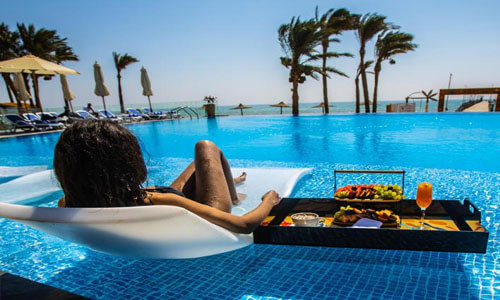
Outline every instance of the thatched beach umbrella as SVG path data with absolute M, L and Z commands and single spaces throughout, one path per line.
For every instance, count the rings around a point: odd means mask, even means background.
M 272 107 L 279 107 L 280 109 L 280 114 L 282 114 L 284 106 L 286 108 L 290 108 L 291 106 L 287 104 L 286 104 L 282 101 L 276 104 L 270 105 Z
M 240 103 L 239 105 L 231 109 L 239 109 L 241 113 L 242 117 L 243 115 L 243 109 L 248 109 L 253 107 L 247 106 L 246 106 Z
M 105 100 L 105 96 L 109 96 L 110 94 L 108 89 L 104 81 L 104 76 L 101 67 L 98 63 L 97 60 L 94 64 L 94 77 L 96 85 L 94 91 L 95 95 L 102 97 L 103 104 L 104 110 L 107 110 Z
M 74 93 L 71 90 L 68 83 L 65 75 L 60 75 L 60 79 L 63 95 L 65 102 L 70 110 L 73 111 L 73 107 L 71 102 L 75 97 Z
M 52 75 L 63 74 L 76 75 L 81 74 L 76 71 L 58 64 L 42 59 L 33 55 L 25 55 L 25 56 L 18 58 L 7 60 L 0 62 L 0 73 L 28 73 L 32 75 L 33 81 L 33 85 L 35 92 L 35 97 L 37 101 L 37 104 L 41 111 L 43 110 L 39 97 L 38 98 L 39 92 L 38 82 L 36 79 L 37 75 Z
M 151 84 L 147 71 L 143 66 L 141 69 L 141 84 L 143 88 L 143 95 L 148 97 L 149 107 L 151 111 L 152 113 L 153 111 L 150 98 L 153 94 L 152 87 L 151 89 Z
M 322 102 L 319 104 L 311 107 L 314 108 L 322 108 L 322 112 L 324 113 L 325 112 L 324 107 L 324 102 Z M 328 104 L 328 107 L 334 107 L 334 105 L 330 104 Z

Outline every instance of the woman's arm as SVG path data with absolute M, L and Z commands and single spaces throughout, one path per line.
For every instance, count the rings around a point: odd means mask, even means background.
M 274 191 L 270 191 L 262 197 L 262 201 L 258 207 L 242 216 L 237 216 L 203 204 L 194 201 L 174 194 L 154 194 L 153 200 L 156 205 L 172 205 L 184 208 L 211 222 L 235 233 L 243 233 L 248 234 L 257 228 L 268 215 L 273 207 L 279 203 L 280 199 L 278 194 Z

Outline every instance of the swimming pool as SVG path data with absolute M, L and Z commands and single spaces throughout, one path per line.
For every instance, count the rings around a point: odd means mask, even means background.
M 458 199 L 470 197 L 483 213 L 483 223 L 491 233 L 487 255 L 471 254 L 256 245 L 232 252 L 194 260 L 140 260 L 104 255 L 36 231 L 14 222 L 0 219 L 0 269 L 92 298 L 112 299 L 121 298 L 139 299 L 160 297 L 167 298 L 234 299 L 307 299 L 418 298 L 493 299 L 500 294 L 500 248 L 498 203 L 500 189 L 500 114 L 386 114 L 380 115 L 350 115 L 287 117 L 276 116 L 188 120 L 131 125 L 127 126 L 140 138 L 149 169 L 149 184 L 164 184 L 170 182 L 193 156 L 193 144 L 200 139 L 212 139 L 222 148 L 235 167 L 313 167 L 311 176 L 302 181 L 294 192 L 295 197 L 329 197 L 333 192 L 333 170 L 343 168 L 402 169 L 407 171 L 407 195 L 414 198 L 416 183 L 426 179 L 435 185 L 435 198 Z M 0 140 L 0 166 L 50 165 L 58 133 Z M 54 206 L 60 194 L 54 194 L 33 204 Z

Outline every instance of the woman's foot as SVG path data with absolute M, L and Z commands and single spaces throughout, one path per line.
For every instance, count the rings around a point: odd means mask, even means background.
M 238 177 L 233 178 L 234 182 L 235 185 L 243 183 L 246 179 L 247 174 L 245 173 L 247 172 L 244 172 Z

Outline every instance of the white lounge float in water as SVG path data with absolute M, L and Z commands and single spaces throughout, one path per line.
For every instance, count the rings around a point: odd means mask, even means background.
M 15 204 L 4 197 L 17 194 L 15 202 L 24 202 L 28 198 L 21 196 L 28 182 L 32 189 L 38 191 L 37 198 L 42 192 L 50 193 L 59 188 L 51 170 L 22 177 L 0 185 L 0 194 L 3 200 L 0 204 L 0 217 L 11 219 L 66 240 L 77 243 L 101 252 L 117 255 L 146 258 L 163 258 L 174 259 L 203 257 L 238 249 L 250 245 L 253 241 L 252 235 L 236 234 L 214 224 L 180 207 L 168 206 L 152 206 L 109 208 L 59 208 L 37 207 Z M 232 168 L 233 174 L 239 174 L 244 170 L 248 175 L 246 181 L 237 187 L 238 192 L 248 195 L 241 206 L 233 208 L 233 213 L 240 215 L 254 208 L 260 203 L 262 194 L 273 188 L 283 197 L 289 196 L 297 182 L 311 169 L 275 168 L 254 168 L 240 169 Z M 27 194 L 33 197 L 34 192 L 30 190 Z

